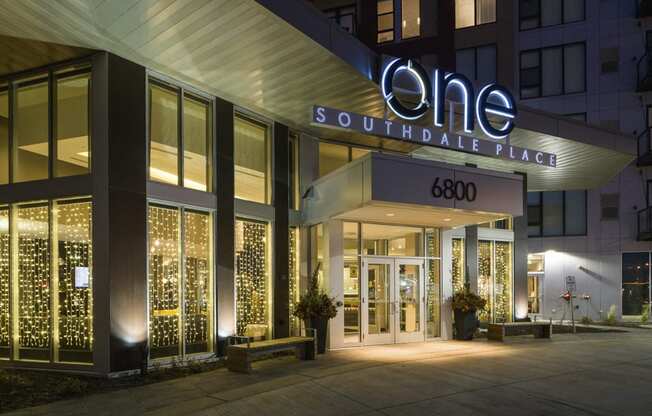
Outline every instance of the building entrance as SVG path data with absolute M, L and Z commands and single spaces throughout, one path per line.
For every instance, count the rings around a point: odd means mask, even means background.
M 362 340 L 364 345 L 390 344 L 394 343 L 417 342 L 425 340 L 425 326 L 423 320 L 425 313 L 425 294 L 424 271 L 425 265 L 423 259 L 411 258 L 377 257 L 363 256 L 362 263 L 361 311 L 362 315 Z

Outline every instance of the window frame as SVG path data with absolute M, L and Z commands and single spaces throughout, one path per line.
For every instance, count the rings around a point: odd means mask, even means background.
M 378 13 L 378 4 L 379 0 L 376 0 L 376 44 L 387 44 L 396 41 L 395 22 L 395 15 L 396 9 L 394 4 L 394 0 L 391 0 L 392 8 L 392 12 Z M 392 20 L 392 25 L 391 29 L 380 30 L 378 26 L 378 21 L 381 16 L 386 16 L 391 15 L 392 17 L 391 22 Z M 378 39 L 378 35 L 388 33 L 391 32 L 392 36 L 391 40 L 379 41 Z
M 273 174 L 274 170 L 273 145 L 274 138 L 273 129 L 273 121 L 260 116 L 240 107 L 234 107 L 233 120 L 233 148 L 234 190 L 233 199 L 245 201 L 249 203 L 265 205 L 273 205 L 275 196 Z M 236 169 L 235 154 L 236 139 L 235 134 L 235 123 L 238 118 L 242 119 L 246 122 L 255 124 L 265 128 L 265 197 L 264 202 L 260 202 L 241 199 L 236 197 L 235 180 L 235 167 Z
M 482 0 L 473 0 L 474 14 L 474 24 L 469 26 L 460 27 L 458 28 L 455 24 L 457 9 L 456 4 L 456 0 L 453 5 L 454 7 L 454 13 L 453 20 L 454 30 L 461 30 L 483 26 L 497 23 L 497 16 L 498 18 L 497 10 L 498 0 L 494 1 L 495 10 L 494 10 L 496 18 L 492 21 L 483 23 L 478 23 L 478 1 Z
M 518 14 L 518 25 L 519 31 L 528 31 L 558 26 L 586 21 L 586 1 L 582 0 L 583 2 L 583 14 L 581 19 L 570 21 L 566 21 L 565 10 L 565 0 L 561 0 L 561 23 L 549 25 L 542 26 L 541 17 L 541 0 L 537 0 L 537 5 L 538 13 L 535 15 L 525 17 L 530 18 L 537 17 L 537 25 L 531 28 L 522 29 L 522 24 L 524 16 L 521 13 L 523 0 L 519 0 L 518 5 L 519 9 Z
M 532 49 L 522 50 L 519 53 L 519 99 L 524 100 L 551 97 L 557 97 L 575 94 L 585 94 L 587 91 L 587 56 L 586 41 L 581 41 L 579 42 L 575 42 Z M 565 49 L 568 47 L 575 46 L 578 45 L 582 45 L 584 49 L 584 81 L 582 91 L 566 92 L 565 65 Z M 559 94 L 543 94 L 543 52 L 545 50 L 549 50 L 552 49 L 561 49 L 561 76 L 562 92 Z M 522 89 L 523 89 L 521 74 L 523 70 L 522 65 L 523 54 L 534 53 L 532 52 L 538 53 L 539 64 L 538 69 L 538 81 L 539 95 L 528 97 L 523 97 Z
M 494 60 L 496 79 L 498 74 L 498 45 L 495 43 L 490 43 L 469 47 L 457 49 L 455 50 L 456 54 L 456 59 L 457 57 L 457 52 L 461 51 L 465 51 L 474 50 L 474 76 L 472 81 L 478 81 L 478 50 L 482 48 L 493 47 L 495 51 L 495 55 L 496 59 Z M 457 68 L 457 59 L 456 60 L 456 71 L 460 72 L 459 68 Z M 494 80 L 495 83 L 498 80 Z
M 528 231 L 528 238 L 571 237 L 588 236 L 588 190 L 577 190 L 584 192 L 584 228 L 585 232 L 578 234 L 571 234 L 566 232 L 566 208 L 567 200 L 566 193 L 569 191 L 562 191 L 562 208 L 561 206 L 562 215 L 561 222 L 562 230 L 562 234 L 555 234 L 545 235 L 544 230 L 543 219 L 545 206 L 543 202 L 543 195 L 545 193 L 540 191 L 536 192 L 527 192 L 530 193 L 534 193 L 539 194 L 539 199 L 540 203 L 537 205 L 528 205 L 528 207 L 540 207 L 538 223 L 531 225 L 540 227 L 540 232 L 535 235 L 530 235 Z M 530 217 L 528 214 L 528 226 L 530 226 Z

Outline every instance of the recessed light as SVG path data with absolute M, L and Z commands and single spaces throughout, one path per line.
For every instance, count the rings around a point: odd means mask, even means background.
M 444 222 L 448 222 L 451 221 L 451 218 L 444 218 L 443 220 Z
M 395 215 L 395 213 L 386 213 L 385 215 L 388 217 L 394 217 Z

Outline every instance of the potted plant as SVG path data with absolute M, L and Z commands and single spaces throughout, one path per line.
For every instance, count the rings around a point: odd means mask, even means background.
M 470 292 L 469 285 L 466 283 L 463 289 L 453 294 L 452 301 L 452 307 L 454 312 L 455 330 L 455 339 L 460 340 L 469 340 L 473 339 L 474 332 L 479 325 L 476 315 L 477 311 L 485 308 L 486 304 L 486 300 L 474 293 Z
M 328 326 L 328 321 L 336 316 L 337 310 L 334 298 L 330 298 L 324 291 L 319 288 L 318 281 L 318 273 L 322 263 L 319 263 L 316 268 L 311 278 L 308 290 L 300 299 L 295 308 L 293 315 L 304 321 L 306 328 L 312 328 L 316 330 L 317 342 L 317 349 L 319 354 L 325 353 L 326 349 L 326 337 Z

